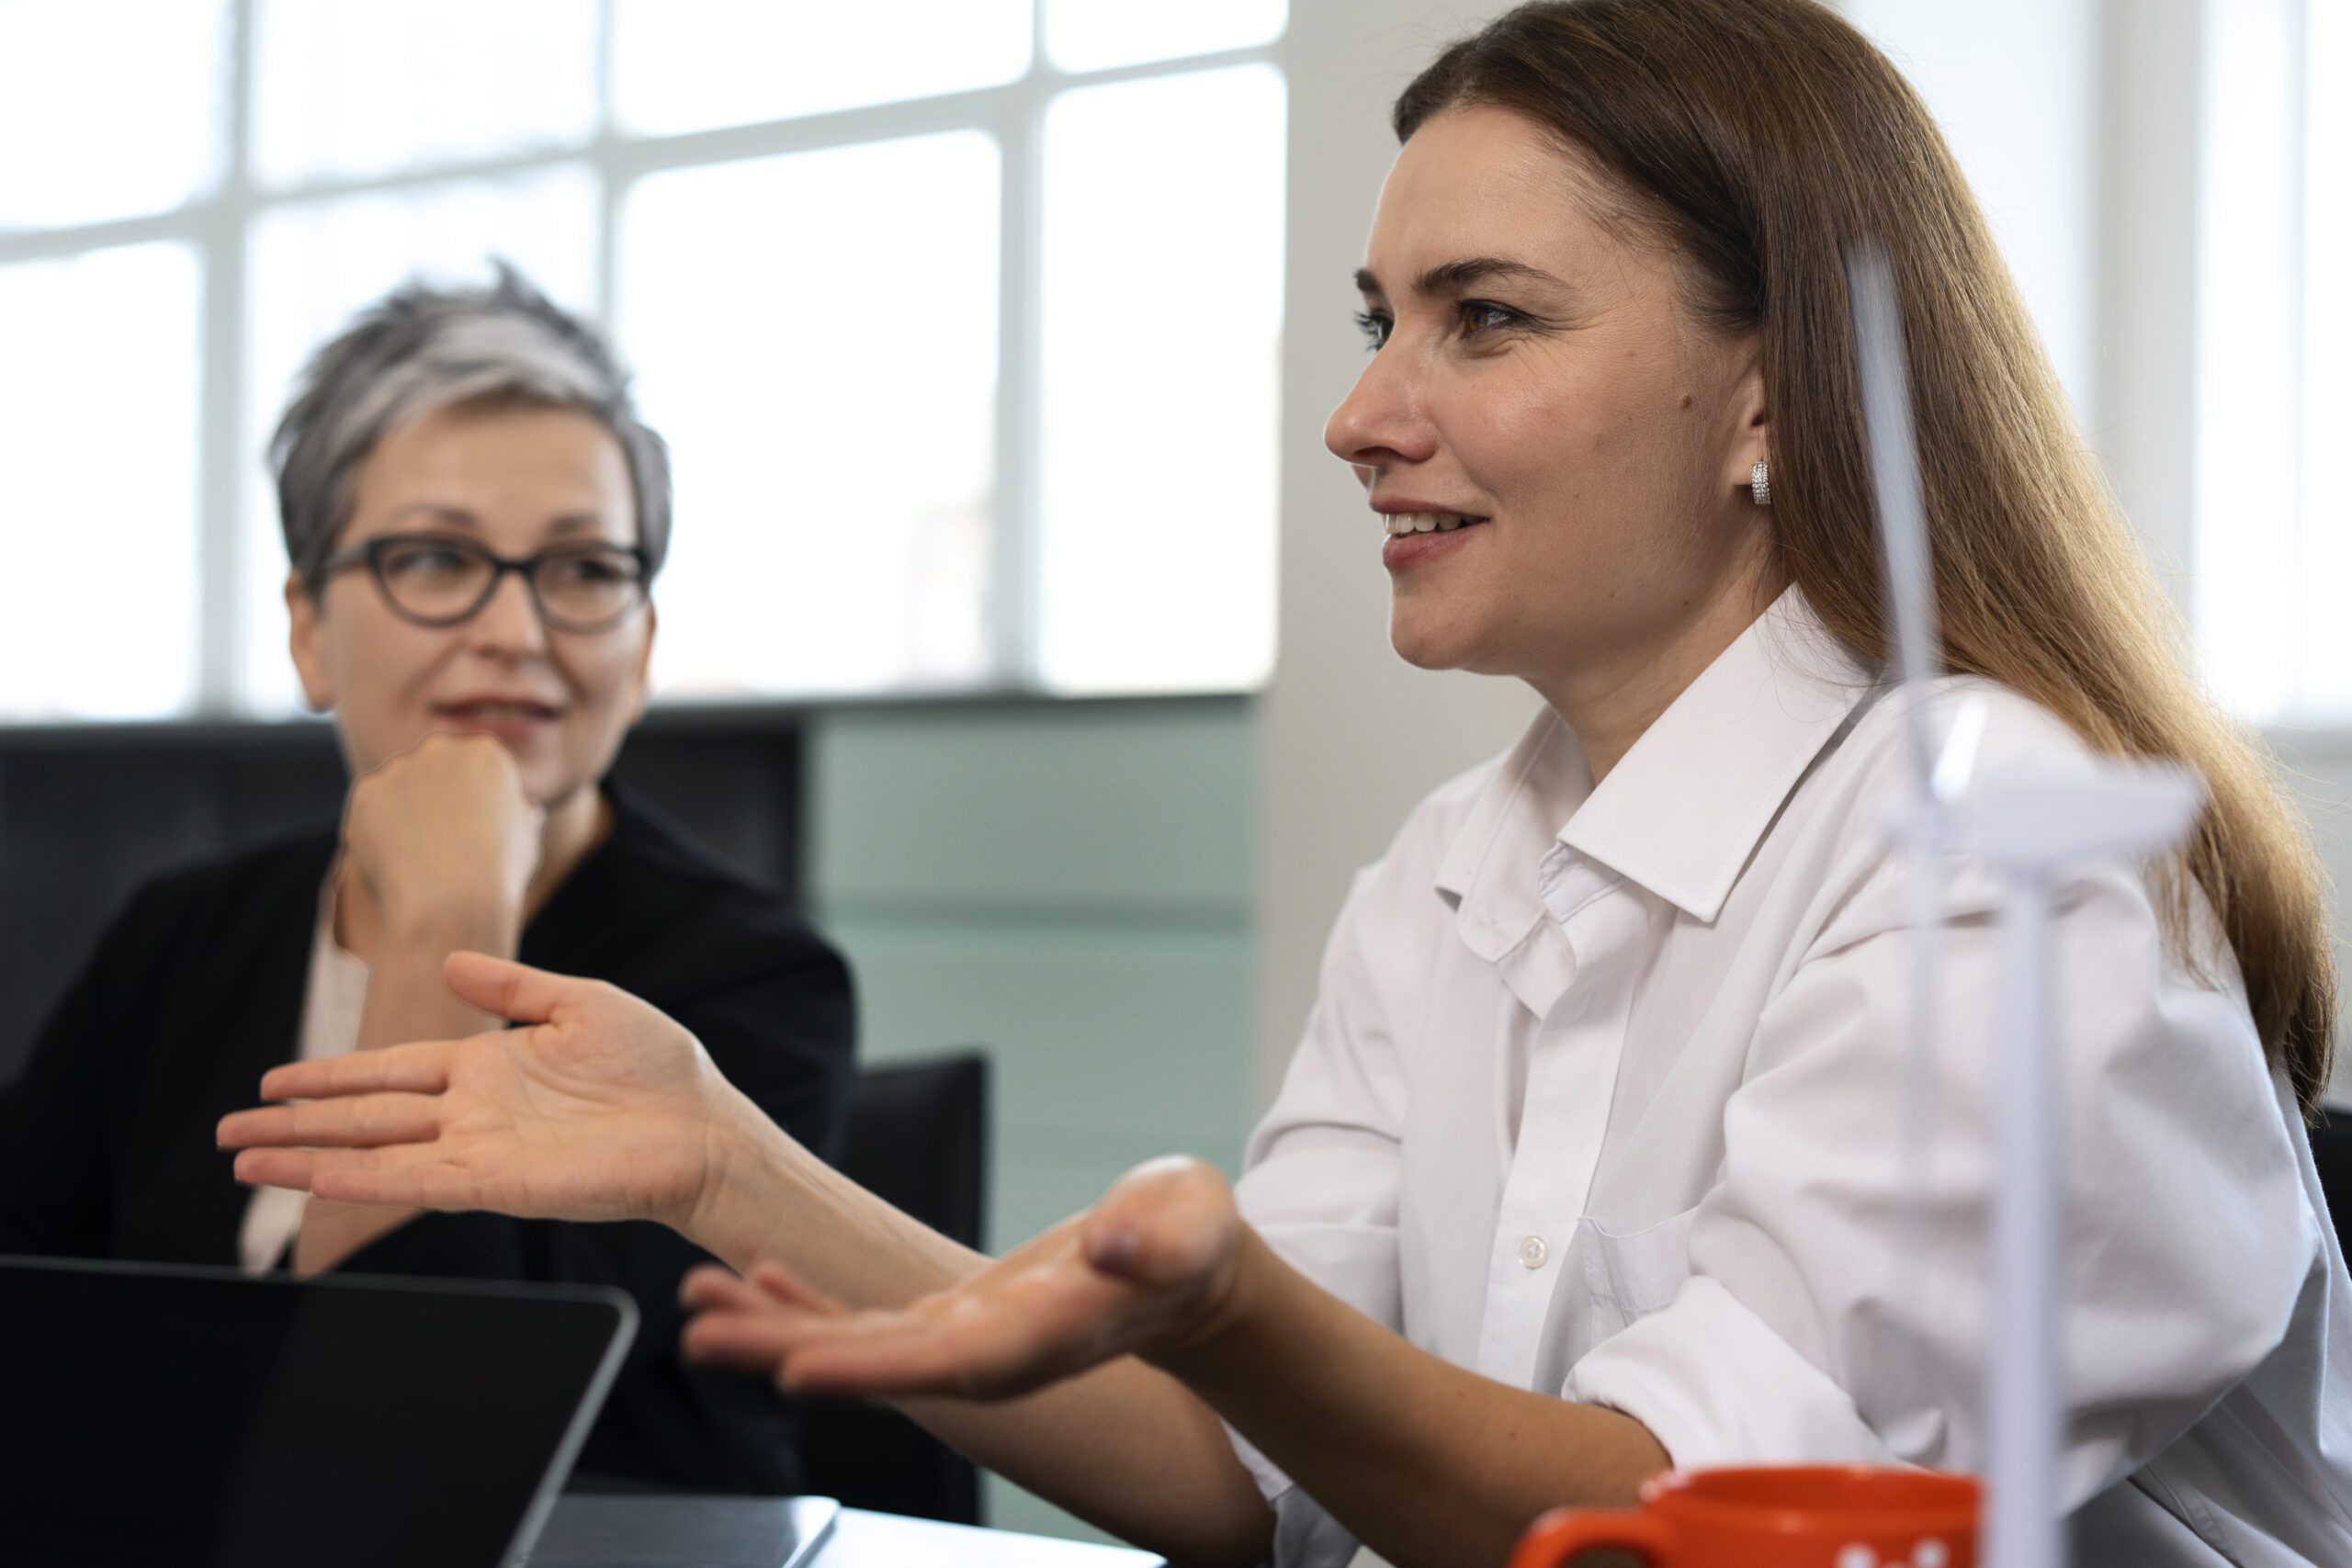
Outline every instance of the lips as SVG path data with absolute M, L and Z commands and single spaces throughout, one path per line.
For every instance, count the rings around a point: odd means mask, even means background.
M 1390 537 L 1399 537 L 1415 533 L 1449 532 L 1487 522 L 1485 516 L 1434 510 L 1386 512 L 1384 518 L 1386 532 Z
M 440 726 L 455 732 L 488 735 L 508 742 L 521 742 L 547 732 L 562 715 L 562 708 L 533 697 L 481 697 L 435 705 L 434 712 Z

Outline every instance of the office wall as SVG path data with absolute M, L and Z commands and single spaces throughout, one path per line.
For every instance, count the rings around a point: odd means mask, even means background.
M 988 1244 L 1000 1252 L 1088 1203 L 1124 1169 L 1155 1154 L 1195 1152 L 1235 1170 L 1250 1115 L 1251 824 L 1255 744 L 1248 699 L 843 710 L 814 718 L 808 735 L 808 891 L 814 916 L 848 953 L 858 978 L 866 1061 L 901 1060 L 970 1043 L 989 1046 L 997 1072 Z M 990 1522 L 1007 1528 L 1105 1540 L 1040 1500 L 991 1479 L 985 1502 Z

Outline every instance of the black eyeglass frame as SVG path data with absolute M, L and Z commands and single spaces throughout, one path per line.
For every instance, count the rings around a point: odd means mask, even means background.
M 437 534 L 400 534 L 376 536 L 336 554 L 321 565 L 312 582 L 314 594 L 330 578 L 364 565 L 385 604 L 400 618 L 418 626 L 442 630 L 467 623 L 486 609 L 510 572 L 521 576 L 536 614 L 548 628 L 577 635 L 593 635 L 612 629 L 649 601 L 651 557 L 642 547 L 599 541 L 553 545 L 523 558 L 505 558 L 469 539 Z M 400 604 L 385 576 L 381 560 L 392 548 L 432 545 L 473 556 L 492 567 L 492 577 L 478 598 L 462 612 L 444 616 L 424 616 Z M 549 611 L 536 578 L 537 569 L 549 560 L 605 551 L 631 558 L 638 567 L 634 599 L 610 615 L 591 623 L 559 616 Z

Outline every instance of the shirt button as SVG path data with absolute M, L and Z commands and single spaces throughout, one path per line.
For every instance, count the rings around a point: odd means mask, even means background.
M 1522 1238 L 1517 1247 L 1516 1256 L 1521 1265 L 1531 1270 L 1541 1269 L 1548 1259 L 1548 1246 L 1541 1236 L 1532 1235 Z

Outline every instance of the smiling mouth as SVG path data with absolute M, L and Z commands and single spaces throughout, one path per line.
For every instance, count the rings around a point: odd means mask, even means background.
M 1413 512 L 1384 514 L 1385 532 L 1392 538 L 1420 533 L 1449 532 L 1487 522 L 1486 517 L 1447 513 Z

